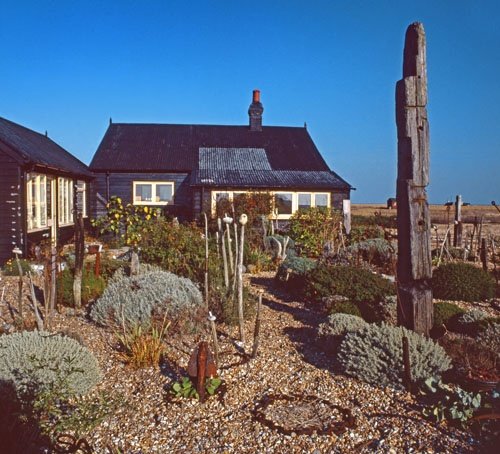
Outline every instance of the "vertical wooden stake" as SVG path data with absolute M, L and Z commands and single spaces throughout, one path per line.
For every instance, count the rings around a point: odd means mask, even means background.
M 251 357 L 254 358 L 256 357 L 259 345 L 260 337 L 261 312 L 263 292 L 265 292 L 260 288 L 259 293 L 256 316 L 254 332 L 254 338 L 252 352 Z
M 219 235 L 221 240 L 222 246 L 223 265 L 224 273 L 224 281 L 226 289 L 229 287 L 229 282 L 228 269 L 226 252 L 225 241 L 225 237 L 224 232 L 222 228 L 222 223 L 220 218 L 218 218 L 218 223 Z
M 209 254 L 208 231 L 208 221 L 206 213 L 204 211 L 203 216 L 204 214 L 205 236 L 205 266 L 204 281 L 205 293 L 204 291 L 205 297 L 205 303 L 208 310 L 209 304 L 209 278 L 208 274 L 209 268 Z
M 351 201 L 348 199 L 344 199 L 342 203 L 343 203 L 343 224 L 345 231 L 348 236 L 350 235 L 351 227 Z
M 84 237 L 84 223 L 82 213 L 78 213 L 76 217 L 75 230 L 75 264 L 73 286 L 73 293 L 75 308 L 81 308 L 82 298 L 82 281 L 84 257 L 85 246 Z
M 100 275 L 101 263 L 101 254 L 98 250 L 96 253 L 95 266 L 94 273 L 96 277 L 99 277 Z
M 427 336 L 432 325 L 433 313 L 431 282 L 432 273 L 431 256 L 431 227 L 426 188 L 429 183 L 429 134 L 427 110 L 427 81 L 425 32 L 422 24 L 417 22 L 410 25 L 406 32 L 403 63 L 403 78 L 396 84 L 396 115 L 398 146 L 398 167 L 397 188 L 398 260 L 397 271 L 398 293 L 398 324 Z
M 37 304 L 38 304 L 36 296 L 33 282 L 31 274 L 31 272 L 28 272 L 28 275 L 30 284 L 31 298 L 32 300 L 34 313 L 38 331 L 43 331 L 44 329 L 44 324 L 41 318 L 39 313 Z
M 483 270 L 487 271 L 488 269 L 488 254 L 486 240 L 484 237 L 482 240 L 482 244 L 480 256 L 482 264 Z
M 213 341 L 215 354 L 216 364 L 217 368 L 219 365 L 219 349 L 217 335 L 215 322 L 216 318 L 212 313 L 213 312 L 209 312 L 208 320 L 209 320 L 211 326 L 211 330 Z
M 19 316 L 22 321 L 23 319 L 23 272 L 19 257 L 19 254 L 22 252 L 17 248 L 15 249 L 14 250 L 15 258 L 18 270 L 19 277 L 18 284 L 18 306 Z
M 131 276 L 135 276 L 139 274 L 140 272 L 140 264 L 139 257 L 138 253 L 134 250 L 133 249 L 131 253 L 130 268 L 130 274 Z M 96 259 L 97 261 L 97 257 L 96 255 Z
M 226 214 L 226 217 L 222 220 L 225 224 L 226 228 L 227 241 L 228 251 L 228 259 L 230 267 L 230 274 L 234 276 L 235 264 L 233 258 L 232 244 L 230 230 L 230 224 L 232 221 L 231 217 L 230 219 Z
M 408 392 L 412 392 L 412 384 L 411 365 L 410 360 L 409 347 L 408 338 L 405 336 L 403 336 L 402 339 L 403 354 L 404 372 L 404 385 Z
M 57 268 L 57 250 L 55 244 L 51 248 L 51 262 L 50 287 L 51 285 L 50 293 L 49 316 L 52 320 L 52 316 L 55 310 L 56 302 L 56 290 Z
M 454 247 L 458 247 L 458 248 L 462 247 L 462 232 L 463 228 L 461 212 L 462 206 L 462 196 L 457 194 L 455 205 L 455 214 L 454 237 Z
M 244 245 L 244 241 L 245 225 L 248 220 L 246 214 L 241 214 L 239 221 L 241 225 L 240 244 L 239 243 L 240 249 L 239 255 L 238 272 L 238 316 L 239 322 L 240 340 L 244 347 L 245 342 L 244 323 L 243 298 L 243 265 Z

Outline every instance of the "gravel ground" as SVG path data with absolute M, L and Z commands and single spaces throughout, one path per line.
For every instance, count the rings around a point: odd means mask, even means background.
M 113 334 L 88 322 L 83 313 L 75 314 L 71 311 L 56 316 L 54 330 L 67 330 L 77 333 L 98 358 L 105 376 L 100 388 L 107 391 L 120 402 L 113 416 L 101 423 L 86 439 L 97 453 L 107 453 L 110 446 L 127 453 L 379 453 L 445 453 L 477 452 L 477 443 L 465 432 L 443 425 L 432 424 L 421 417 L 410 394 L 375 387 L 335 373 L 331 358 L 315 347 L 313 335 L 321 317 L 275 288 L 271 273 L 252 278 L 252 287 L 264 289 L 260 351 L 255 359 L 245 362 L 235 342 L 237 327 L 218 326 L 221 355 L 220 374 L 227 390 L 202 404 L 194 400 L 168 398 L 168 392 L 173 382 L 185 373 L 189 352 L 195 344 L 195 339 L 188 337 L 168 343 L 164 362 L 161 367 L 136 370 L 122 363 L 113 348 Z M 253 419 L 253 411 L 259 400 L 271 394 L 315 396 L 352 411 L 356 424 L 340 435 L 301 435 L 294 433 L 286 435 Z M 5 300 L 15 304 L 16 278 L 2 278 L 0 289 L 7 283 Z M 250 352 L 253 335 L 253 320 L 246 323 L 247 344 L 244 351 Z M 9 322 L 9 312 L 3 303 L 1 325 Z

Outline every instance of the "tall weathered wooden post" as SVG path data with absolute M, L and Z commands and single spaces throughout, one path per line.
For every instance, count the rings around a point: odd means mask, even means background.
M 431 227 L 426 189 L 429 182 L 429 139 L 428 122 L 426 106 L 427 101 L 426 46 L 423 24 L 417 22 L 410 25 L 406 32 L 403 63 L 403 77 L 396 85 L 396 117 L 398 140 L 397 214 L 398 234 L 398 264 L 397 269 L 398 291 L 398 323 L 421 334 L 428 335 L 432 326 L 433 312 L 431 282 L 432 273 L 431 260 Z

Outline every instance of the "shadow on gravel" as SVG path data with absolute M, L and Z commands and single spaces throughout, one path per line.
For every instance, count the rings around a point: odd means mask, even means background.
M 317 340 L 317 332 L 319 324 L 325 321 L 326 317 L 325 315 L 313 309 L 305 307 L 304 303 L 297 302 L 297 298 L 288 293 L 271 278 L 256 277 L 251 280 L 252 284 L 262 287 L 270 294 L 274 295 L 278 301 L 265 298 L 263 300 L 263 304 L 278 312 L 286 312 L 292 315 L 296 321 L 300 321 L 303 326 L 299 327 L 285 327 L 284 334 L 288 336 L 305 361 L 313 365 L 318 368 L 328 370 L 332 372 L 338 372 L 338 368 L 334 364 L 334 358 L 336 349 L 339 345 L 327 345 Z

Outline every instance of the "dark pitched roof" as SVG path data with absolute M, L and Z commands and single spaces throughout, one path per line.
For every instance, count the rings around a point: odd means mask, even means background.
M 335 173 L 331 171 L 304 171 L 282 170 L 236 170 L 210 169 L 208 170 L 200 170 L 192 172 L 190 184 L 193 186 L 218 187 L 268 188 L 287 188 L 318 189 L 329 189 L 333 188 L 342 189 L 349 189 L 350 185 Z
M 15 151 L 23 164 L 32 164 L 50 168 L 80 176 L 91 177 L 92 175 L 87 166 L 63 148 L 46 136 L 8 120 L 0 117 L 0 141 L 8 146 Z
M 111 123 L 90 165 L 92 171 L 191 171 L 199 169 L 199 149 L 264 149 L 270 166 L 274 170 L 330 171 L 305 128 L 297 127 L 286 127 L 264 126 L 261 131 L 252 131 L 246 126 L 177 125 L 163 124 L 133 124 Z

